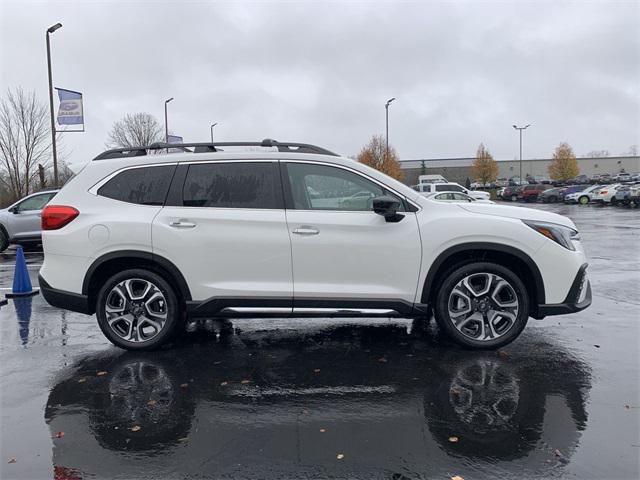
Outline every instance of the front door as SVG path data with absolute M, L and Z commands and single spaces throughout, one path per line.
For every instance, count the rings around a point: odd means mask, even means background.
M 404 218 L 396 223 L 388 223 L 384 217 L 372 211 L 373 197 L 394 194 L 371 179 L 349 169 L 324 164 L 282 161 L 287 196 L 287 221 L 292 247 L 294 294 L 294 308 L 309 306 L 330 305 L 350 307 L 390 303 L 398 301 L 411 305 L 415 299 L 421 261 L 421 242 L 415 213 L 403 212 Z
M 41 194 L 33 195 L 18 203 L 13 208 L 13 213 L 9 215 L 8 224 L 9 222 L 9 233 L 11 237 L 17 240 L 38 237 L 41 235 L 41 212 L 44 207 L 57 192 L 48 192 Z
M 292 278 L 290 242 L 286 225 L 282 191 L 277 162 L 251 160 L 251 162 L 217 161 L 178 166 L 174 179 L 181 185 L 172 185 L 167 204 L 154 219 L 152 232 L 153 252 L 171 261 L 183 273 L 195 301 L 235 298 L 239 305 L 257 305 L 258 300 L 265 299 L 264 306 L 291 306 L 292 290 Z

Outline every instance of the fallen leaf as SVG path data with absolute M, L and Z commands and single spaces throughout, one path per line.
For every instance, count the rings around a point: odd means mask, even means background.
M 86 382 L 86 378 L 82 378 L 78 380 L 78 383 L 82 383 Z
M 449 442 L 454 443 L 458 442 L 459 440 L 460 439 L 456 436 L 451 436 L 448 438 Z
M 340 460 L 344 458 L 344 454 L 340 453 L 338 453 L 336 458 Z
M 327 431 L 323 428 L 319 428 L 321 429 L 319 430 L 321 433 L 325 433 Z
M 148 406 L 153 406 L 157 404 L 156 400 L 149 400 L 147 403 Z
M 65 434 L 66 433 L 62 431 L 55 433 L 55 438 L 62 438 Z
M 98 371 L 96 375 L 98 376 L 102 376 L 107 375 L 108 372 L 106 371 Z
M 305 409 L 305 410 L 302 411 L 302 414 L 306 414 L 305 415 L 309 413 L 309 411 Z
M 184 442 L 188 440 L 188 438 L 186 437 L 184 437 L 177 440 L 180 442 Z
M 464 480 L 464 478 L 460 476 L 456 475 L 451 477 L 451 480 Z
M 131 429 L 130 429 L 132 432 L 136 432 L 142 429 L 141 428 L 139 425 L 134 425 L 136 426 L 131 427 Z
M 625 407 L 624 405 L 625 409 L 630 409 L 630 405 L 625 405 Z
M 251 381 L 247 379 L 244 379 L 239 383 L 243 384 L 247 384 L 251 382 Z
M 15 463 L 18 461 L 14 458 L 12 458 L 6 463 L 13 464 L 11 463 Z
M 508 358 L 509 356 L 507 352 L 503 350 L 499 350 L 501 351 L 498 351 L 498 356 L 502 358 Z
M 388 360 L 384 357 L 382 357 L 378 359 L 379 362 L 386 363 Z
M 229 384 L 228 383 L 227 381 L 224 381 L 220 383 L 221 386 L 225 386 Z
M 599 348 L 600 348 L 600 345 L 594 344 L 594 347 Z
M 315 374 L 316 373 L 318 373 L 322 370 L 318 368 L 314 369 Z
M 559 457 L 562 457 L 563 455 L 560 451 L 559 449 L 555 449 L 554 454 Z
M 188 383 L 184 383 L 179 386 L 182 388 L 186 388 L 188 387 Z
M 213 365 L 219 365 L 223 362 L 219 361 L 217 361 L 213 363 L 215 364 Z

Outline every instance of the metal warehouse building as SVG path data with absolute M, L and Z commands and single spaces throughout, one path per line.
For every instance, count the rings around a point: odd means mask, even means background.
M 408 185 L 414 185 L 418 183 L 418 176 L 422 174 L 439 174 L 444 176 L 447 180 L 464 184 L 467 178 L 473 180 L 471 167 L 475 158 L 450 158 L 448 159 L 431 159 L 401 160 L 401 165 L 405 174 L 404 183 Z M 580 174 L 590 175 L 607 173 L 614 175 L 623 172 L 631 173 L 640 172 L 640 156 L 577 158 Z M 548 167 L 553 159 L 522 159 L 522 171 L 523 177 L 540 175 L 548 177 Z M 499 173 L 498 178 L 509 178 L 520 174 L 520 160 L 497 160 L 499 167 Z

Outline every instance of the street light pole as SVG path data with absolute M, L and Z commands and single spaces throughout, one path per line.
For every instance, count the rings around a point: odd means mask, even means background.
M 172 97 L 166 100 L 165 99 L 164 105 L 165 125 L 165 143 L 167 144 L 169 143 L 168 138 L 168 118 L 167 107 L 168 103 L 172 101 L 174 98 Z M 167 147 L 167 154 L 169 149 Z
M 386 127 L 386 147 L 385 154 L 388 158 L 389 148 L 389 133 L 388 116 L 388 112 L 389 106 L 395 99 L 395 97 L 394 97 L 386 101 L 385 107 Z
M 213 132 L 213 128 L 218 124 L 217 122 L 212 124 L 211 125 L 211 141 L 213 144 L 214 139 Z
M 522 182 L 522 134 L 523 130 L 525 130 L 532 125 L 528 124 L 523 127 L 517 127 L 514 123 L 513 128 L 519 131 L 519 171 L 520 169 L 519 178 L 521 184 Z
M 51 68 L 50 39 L 50 34 L 62 27 L 62 23 L 57 23 L 47 29 L 46 34 L 47 63 L 48 69 L 49 94 L 50 112 L 50 116 L 52 140 L 52 151 L 54 175 L 54 187 L 58 188 L 58 171 L 57 158 L 56 137 L 55 118 L 54 114 L 53 97 L 52 66 Z

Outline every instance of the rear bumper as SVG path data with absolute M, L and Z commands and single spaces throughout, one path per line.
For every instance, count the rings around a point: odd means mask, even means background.
M 591 305 L 592 299 L 592 293 L 590 283 L 587 277 L 586 269 L 588 264 L 584 263 L 580 268 L 564 301 L 558 304 L 542 304 L 538 305 L 537 314 L 534 318 L 541 319 L 547 316 L 575 313 L 585 309 Z
M 88 296 L 61 290 L 53 288 L 39 274 L 38 279 L 42 294 L 47 302 L 51 305 L 60 308 L 90 315 L 94 313 L 93 309 L 89 306 Z

